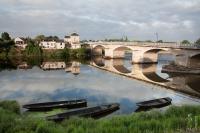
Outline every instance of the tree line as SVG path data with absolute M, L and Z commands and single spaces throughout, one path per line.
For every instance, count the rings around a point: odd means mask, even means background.
M 14 45 L 14 39 L 11 39 L 11 38 L 7 32 L 5 32 L 1 34 L 0 43 L 0 59 L 5 59 L 9 57 L 7 56 L 16 56 L 33 57 L 52 58 L 62 58 L 67 59 L 72 58 L 83 59 L 90 58 L 91 52 L 90 50 L 85 47 L 83 47 L 79 49 L 71 49 L 67 48 L 58 50 L 43 50 L 39 45 L 40 41 L 45 40 L 51 40 L 58 41 L 59 39 L 59 37 L 55 36 L 49 36 L 39 35 L 37 36 L 33 39 L 29 37 L 25 38 L 27 45 L 25 49 L 26 50 L 21 50 Z

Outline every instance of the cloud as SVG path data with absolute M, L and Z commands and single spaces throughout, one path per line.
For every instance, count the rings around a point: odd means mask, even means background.
M 185 39 L 196 40 L 200 35 L 200 27 L 199 29 L 200 20 L 199 16 L 200 12 L 200 4 L 199 0 L 171 0 L 167 1 L 157 0 L 142 0 L 138 1 L 134 0 L 123 0 L 125 1 L 117 0 L 77 0 L 71 1 L 57 0 L 56 2 L 53 0 L 0 0 L 0 32 L 6 31 L 10 32 L 13 37 L 20 36 L 34 36 L 38 34 L 55 35 L 62 37 L 67 33 L 76 31 L 80 33 L 82 39 L 97 39 L 112 38 L 116 37 L 120 38 L 125 35 L 131 39 L 152 40 L 155 38 L 154 32 L 159 32 L 161 39 L 168 41 L 176 41 Z

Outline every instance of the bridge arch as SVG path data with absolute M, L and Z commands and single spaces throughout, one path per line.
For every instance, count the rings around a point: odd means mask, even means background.
M 188 61 L 188 63 L 189 67 L 200 68 L 200 53 L 196 54 L 195 54 L 191 56 L 190 57 Z
M 105 46 L 101 45 L 95 45 L 97 46 L 93 47 L 92 52 L 92 54 L 96 56 L 101 56 L 99 55 L 104 56 L 105 54 L 105 48 L 106 50 Z
M 126 51 L 127 52 L 132 54 L 133 49 L 131 47 L 127 46 L 120 46 L 114 49 L 113 50 L 113 58 L 124 58 L 125 56 Z M 132 57 L 131 56 L 131 58 L 132 58 Z
M 143 62 L 146 63 L 157 63 L 158 61 L 158 56 L 159 52 L 164 51 L 168 51 L 166 49 L 158 48 L 152 48 L 154 49 L 150 49 L 144 52 L 143 57 Z

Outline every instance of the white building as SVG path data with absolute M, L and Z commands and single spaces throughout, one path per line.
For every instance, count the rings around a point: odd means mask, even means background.
M 15 41 L 15 46 L 23 48 L 26 48 L 27 44 L 27 40 L 21 37 L 17 37 L 16 39 L 15 37 L 14 43 Z
M 70 45 L 70 48 L 74 49 L 81 48 L 80 41 L 80 37 L 77 33 L 73 33 L 69 36 L 65 36 L 64 41 L 65 43 Z
M 61 41 L 41 41 L 39 44 L 40 47 L 42 47 L 42 49 L 64 49 L 65 47 L 65 43 Z

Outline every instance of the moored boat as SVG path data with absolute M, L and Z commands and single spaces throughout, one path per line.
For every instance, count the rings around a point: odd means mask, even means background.
M 163 98 L 151 100 L 146 101 L 137 103 L 135 104 L 139 107 L 136 111 L 136 112 L 140 111 L 144 111 L 154 108 L 159 108 L 167 106 L 171 104 L 172 99 L 168 97 L 164 97 L 166 98 Z
M 31 111 L 46 111 L 54 109 L 63 108 L 71 109 L 76 108 L 86 107 L 87 105 L 87 101 L 85 99 L 81 99 L 79 100 L 75 100 L 63 101 L 49 102 L 39 103 L 29 104 L 23 105 L 23 108 L 25 108 Z
M 61 121 L 65 119 L 67 119 L 73 116 L 84 117 L 99 118 L 107 115 L 112 113 L 120 108 L 120 105 L 118 103 L 114 103 L 112 104 L 102 105 L 93 107 L 89 107 L 81 109 L 80 109 L 69 111 L 62 113 L 50 116 L 47 117 L 47 120 L 51 120 L 56 121 L 56 122 Z

